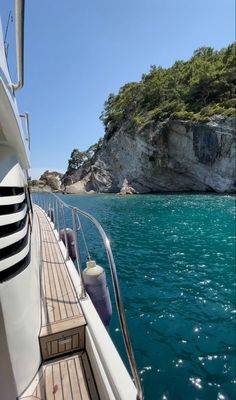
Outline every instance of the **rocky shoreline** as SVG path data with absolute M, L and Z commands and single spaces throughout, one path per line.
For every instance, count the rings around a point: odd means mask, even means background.
M 101 147 L 90 160 L 86 161 L 80 168 L 72 173 L 63 175 L 53 172 L 46 171 L 43 178 L 43 184 L 34 186 L 33 191 L 61 191 L 69 194 L 90 193 L 116 193 L 122 195 L 153 193 L 220 193 L 224 194 L 236 192 L 236 134 L 235 130 L 236 118 L 232 117 L 228 118 L 220 116 L 213 116 L 210 122 L 203 123 L 186 120 L 173 120 L 169 119 L 163 122 L 153 123 L 141 129 L 129 124 L 122 126 L 118 131 L 111 133 L 107 131 Z
M 100 193 L 119 193 L 123 194 L 169 192 L 205 192 L 232 193 L 236 191 L 236 147 L 235 118 L 226 118 L 216 115 L 209 123 L 203 123 L 180 120 L 168 120 L 163 123 L 156 123 L 139 130 L 133 126 L 127 125 L 110 135 L 108 131 L 105 136 L 102 147 L 89 162 L 84 163 L 80 169 L 70 176 L 71 184 L 66 186 L 65 191 L 69 193 L 78 193 L 94 191 Z

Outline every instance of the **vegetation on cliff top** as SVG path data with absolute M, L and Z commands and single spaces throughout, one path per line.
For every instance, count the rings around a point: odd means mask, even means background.
M 68 165 L 67 169 L 66 174 L 70 174 L 78 170 L 84 163 L 86 161 L 90 160 L 96 152 L 97 150 L 101 148 L 103 142 L 103 138 L 100 138 L 97 143 L 96 143 L 92 145 L 85 151 L 81 151 L 77 148 L 73 149 L 71 153 L 70 159 L 68 161 Z
M 157 121 L 162 121 L 168 118 L 175 118 L 195 120 L 202 122 L 207 122 L 210 116 L 217 114 L 225 116 L 231 116 L 235 115 L 236 80 L 235 72 L 236 60 L 236 44 L 231 44 L 226 48 L 216 51 L 209 47 L 203 47 L 195 51 L 192 57 L 189 61 L 176 61 L 172 67 L 166 69 L 161 67 L 151 66 L 149 73 L 143 75 L 140 82 L 132 82 L 127 84 L 122 87 L 117 95 L 110 94 L 107 101 L 105 103 L 101 118 L 105 126 L 106 132 L 110 135 L 122 126 L 123 123 L 128 121 L 140 127 L 143 127 L 150 123 Z

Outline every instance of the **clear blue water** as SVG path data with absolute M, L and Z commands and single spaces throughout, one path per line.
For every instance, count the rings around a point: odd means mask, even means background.
M 236 358 L 235 349 L 235 319 L 236 315 L 235 294 L 235 197 L 206 195 L 153 195 L 122 197 L 111 195 L 93 195 L 89 196 L 61 195 L 64 201 L 92 213 L 101 223 L 110 237 L 118 271 L 133 346 L 145 393 L 145 400 L 190 400 L 194 399 L 214 400 L 235 399 L 236 380 L 235 371 Z M 95 232 L 85 222 L 84 229 L 89 241 L 89 250 L 98 263 L 107 267 L 105 254 Z M 109 331 L 122 356 L 124 352 L 118 319 L 115 310 Z M 68 224 L 70 219 L 67 214 Z

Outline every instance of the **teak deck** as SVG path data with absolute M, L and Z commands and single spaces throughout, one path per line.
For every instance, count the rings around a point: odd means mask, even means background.
M 69 275 L 66 264 L 59 245 L 50 223 L 46 215 L 39 207 L 35 207 L 34 210 L 38 218 L 40 226 L 42 249 L 42 268 L 41 272 L 42 292 L 42 325 L 39 339 L 41 350 L 43 363 L 40 368 L 38 375 L 21 398 L 35 398 L 43 400 L 69 400 L 74 399 L 82 400 L 99 399 L 96 387 L 88 358 L 84 351 L 85 347 L 84 340 L 86 322 L 79 304 L 77 296 Z
M 40 209 L 36 208 L 36 212 L 38 216 L 40 224 L 42 239 L 42 285 L 44 302 L 43 315 L 43 324 L 42 335 L 56 333 L 62 330 L 63 324 L 68 328 L 69 327 L 73 328 L 77 324 L 84 325 L 85 321 L 74 289 L 68 273 L 66 265 L 56 238 L 49 222 L 44 213 Z M 74 319 L 74 322 L 68 322 Z
M 42 239 L 42 306 L 42 326 L 40 334 L 40 342 L 42 354 L 44 360 L 54 357 L 59 354 L 67 353 L 70 351 L 80 350 L 84 348 L 84 332 L 85 320 L 80 307 L 78 301 L 74 288 L 67 270 L 67 267 L 56 238 L 51 226 L 45 214 L 40 208 L 35 208 L 39 220 Z
M 20 400 L 31 400 L 35 399 L 40 400 L 99 400 L 99 398 L 96 387 L 87 356 L 85 352 L 80 352 L 80 353 L 58 359 L 52 362 L 44 363 L 40 369 L 38 376 L 30 386 L 26 392 L 20 397 Z

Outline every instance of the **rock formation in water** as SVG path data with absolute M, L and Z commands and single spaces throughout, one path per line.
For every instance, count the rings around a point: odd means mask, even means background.
M 51 191 L 56 192 L 62 190 L 62 180 L 63 174 L 55 171 L 51 172 L 47 170 L 43 173 L 39 179 L 40 180 L 31 180 L 30 184 L 32 193 L 33 192 L 49 192 Z
M 142 129 L 138 129 L 128 122 L 117 131 L 109 135 L 109 131 L 105 136 L 103 144 L 100 150 L 96 152 L 93 158 L 87 162 L 71 176 L 67 178 L 66 192 L 73 193 L 94 191 L 98 192 L 129 193 L 148 193 L 189 191 L 206 192 L 231 193 L 236 191 L 236 148 L 235 117 L 214 116 L 208 123 L 169 119 L 163 122 L 153 123 Z

